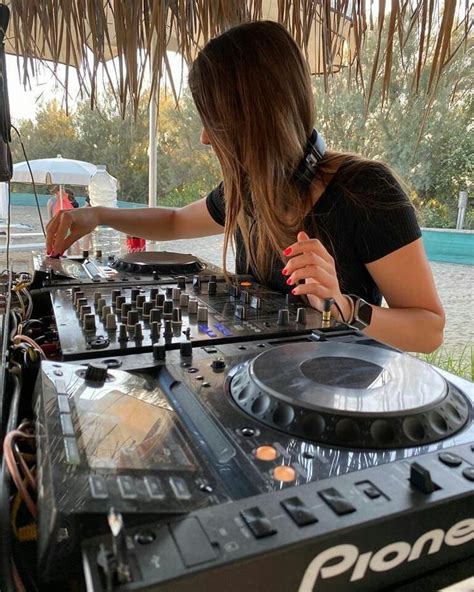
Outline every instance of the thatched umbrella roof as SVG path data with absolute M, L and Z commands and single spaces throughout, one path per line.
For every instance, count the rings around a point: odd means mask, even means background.
M 25 83 L 34 72 L 34 62 L 27 58 L 38 57 L 68 64 L 80 71 L 79 81 L 91 95 L 93 104 L 95 99 L 98 64 L 104 62 L 107 74 L 116 81 L 117 97 L 124 111 L 129 102 L 136 110 L 144 85 L 144 76 L 151 66 L 153 87 L 159 85 L 167 49 L 178 51 L 190 62 L 198 50 L 209 39 L 237 23 L 265 18 L 279 21 L 286 26 L 305 53 L 314 73 L 322 74 L 328 82 L 333 72 L 345 66 L 353 72 L 369 99 L 377 76 L 383 76 L 383 93 L 388 93 L 395 48 L 402 48 L 411 38 L 415 38 L 417 50 L 417 65 L 413 88 L 416 93 L 422 73 L 427 66 L 427 55 L 431 54 L 428 92 L 434 93 L 444 67 L 466 44 L 470 26 L 469 3 L 455 0 L 379 0 L 249 0 L 9 0 L 11 20 L 7 38 L 7 51 L 26 58 L 22 64 Z M 361 66 L 365 35 L 371 27 L 378 31 L 378 44 L 373 56 L 370 71 L 365 73 Z M 92 59 L 87 59 L 87 48 L 91 49 Z

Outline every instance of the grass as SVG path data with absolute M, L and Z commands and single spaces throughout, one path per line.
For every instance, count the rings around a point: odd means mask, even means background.
M 429 354 L 419 354 L 417 357 L 431 364 L 456 375 L 470 380 L 474 380 L 474 344 L 471 343 L 460 346 L 448 348 L 442 346 L 434 352 Z

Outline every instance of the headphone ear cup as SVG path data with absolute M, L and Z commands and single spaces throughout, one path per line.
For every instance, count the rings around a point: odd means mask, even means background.
M 300 190 L 304 191 L 308 190 L 317 173 L 318 164 L 323 158 L 326 151 L 326 146 L 324 140 L 317 130 L 313 129 L 312 133 L 308 139 L 304 155 L 299 164 L 295 173 L 294 178 L 295 183 L 299 186 Z

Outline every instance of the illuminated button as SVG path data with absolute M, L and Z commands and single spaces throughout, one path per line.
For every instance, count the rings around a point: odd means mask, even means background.
M 165 499 L 165 493 L 162 486 L 161 481 L 157 477 L 151 476 L 146 476 L 144 479 L 145 485 L 149 495 L 153 499 Z
M 191 494 L 185 481 L 185 480 L 179 477 L 169 477 L 169 483 L 173 492 L 175 496 L 178 500 L 187 500 L 191 498 Z
M 256 450 L 255 455 L 258 460 L 265 461 L 273 461 L 277 458 L 278 454 L 275 448 L 271 446 L 261 446 Z
M 133 499 L 137 498 L 137 492 L 135 486 L 134 479 L 129 476 L 117 476 L 117 482 L 121 495 L 123 499 Z
M 274 468 L 273 472 L 273 476 L 275 480 L 283 482 L 293 482 L 296 478 L 296 473 L 294 469 L 289 466 L 281 465 Z
M 64 440 L 64 447 L 66 459 L 66 464 L 76 465 L 80 464 L 80 458 L 78 448 L 75 439 L 66 437 Z
M 247 281 L 243 281 L 239 283 L 241 284 L 239 285 L 246 287 L 252 286 L 252 282 Z
M 89 481 L 90 489 L 92 497 L 98 499 L 106 499 L 108 496 L 108 492 L 105 479 L 102 475 L 89 475 Z

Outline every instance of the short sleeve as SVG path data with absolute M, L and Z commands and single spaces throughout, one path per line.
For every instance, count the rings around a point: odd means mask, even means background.
M 357 254 L 364 264 L 378 260 L 421 237 L 421 231 L 417 219 L 415 210 L 408 197 L 396 179 L 384 165 L 374 165 L 358 175 L 359 191 L 362 185 L 367 202 L 356 206 L 358 211 L 355 217 L 356 243 Z
M 221 182 L 218 186 L 207 195 L 206 200 L 206 205 L 208 209 L 209 213 L 215 222 L 223 226 L 225 225 L 225 203 L 223 189 L 223 183 Z

